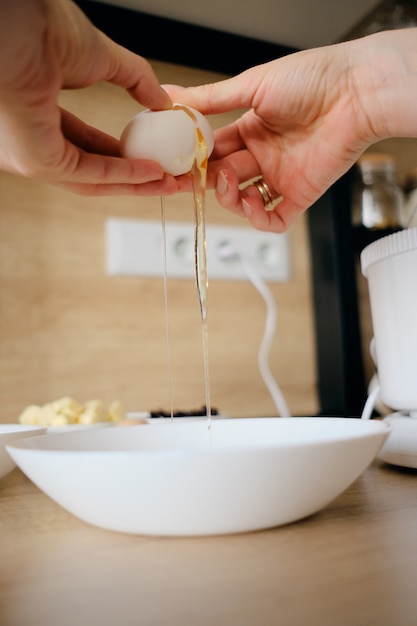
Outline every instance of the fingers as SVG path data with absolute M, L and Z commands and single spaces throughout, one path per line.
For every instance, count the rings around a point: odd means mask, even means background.
M 65 146 L 65 153 L 62 158 L 62 166 L 51 167 L 49 172 L 45 170 L 39 178 L 52 182 L 100 185 L 141 185 L 152 182 L 161 181 L 160 190 L 169 183 L 169 190 L 173 187 L 178 188 L 175 178 L 164 173 L 163 168 L 157 163 L 153 161 L 126 158 L 96 154 L 92 154 L 81 149 L 66 141 Z
M 245 146 L 240 134 L 237 124 L 231 124 L 215 131 L 215 143 L 211 158 L 211 159 L 220 158 L 226 155 L 242 150 Z
M 218 160 L 209 161 L 208 178 L 208 186 L 210 187 L 215 186 L 218 177 L 221 171 L 224 170 L 234 172 L 240 183 L 243 183 L 253 178 L 258 177 L 261 173 L 260 166 L 252 154 L 247 150 L 242 150 L 228 155 Z
M 107 45 L 110 49 L 113 64 L 108 74 L 102 78 L 128 90 L 129 93 L 139 102 L 146 107 L 155 110 L 160 110 L 172 108 L 172 101 L 166 91 L 161 87 L 155 74 L 149 62 L 143 58 L 118 45 L 107 38 Z
M 101 81 L 111 82 L 125 89 L 144 106 L 153 109 L 166 109 L 172 107 L 172 101 L 160 85 L 149 62 L 142 57 L 117 44 L 94 26 L 81 10 L 73 3 L 60 3 L 55 0 L 48 0 L 49 18 L 48 26 L 53 34 L 56 47 L 56 54 L 62 76 L 62 86 L 68 88 L 82 87 Z
M 282 233 L 286 231 L 299 215 L 299 213 L 291 204 L 291 202 L 284 199 L 275 211 L 271 212 L 267 212 L 262 204 L 254 198 L 246 198 L 245 205 L 245 213 L 249 221 L 254 228 L 258 230 L 278 233 Z
M 215 193 L 216 191 L 216 198 L 223 207 L 243 217 L 246 215 L 241 202 L 241 196 L 239 188 L 239 181 L 237 176 L 233 171 L 221 170 L 218 175 L 216 182 Z
M 119 140 L 97 129 L 86 124 L 68 111 L 61 110 L 61 128 L 48 127 L 48 132 L 43 135 L 50 139 L 43 142 L 47 150 L 37 149 L 37 159 L 35 153 L 30 154 L 31 163 L 26 166 L 31 168 L 33 177 L 52 182 L 72 183 L 76 185 L 83 184 L 91 184 L 93 188 L 97 186 L 122 185 L 139 185 L 154 181 L 163 181 L 166 186 L 169 177 L 165 177 L 162 166 L 154 161 L 122 158 L 120 154 Z M 167 191 L 177 187 L 172 176 Z M 39 138 L 40 126 L 35 126 Z M 31 128 L 30 135 L 35 136 Z
M 262 197 L 255 185 L 249 184 L 242 189 L 238 176 L 235 172 L 228 170 L 221 170 L 218 175 L 216 186 L 216 198 L 223 207 L 242 217 L 247 218 L 253 227 L 259 230 L 280 233 L 284 232 L 296 218 L 300 212 L 300 208 L 294 205 L 289 199 L 283 198 L 273 211 L 267 211 Z
M 234 172 L 226 170 L 221 170 L 217 178 L 216 191 L 216 198 L 223 207 L 243 217 L 248 218 L 251 222 L 255 219 L 258 223 L 263 222 L 262 217 L 258 214 L 266 213 L 264 204 L 258 190 L 252 185 L 248 185 L 241 190 L 238 176 Z
M 103 183 L 78 183 L 66 181 L 59 181 L 52 183 L 56 186 L 80 195 L 89 196 L 115 196 L 134 195 L 151 197 L 156 196 L 165 196 L 174 194 L 180 191 L 179 186 L 173 177 L 166 175 L 159 181 L 155 181 L 143 183 L 112 183 L 107 184 Z
M 146 195 L 169 193 L 178 189 L 178 185 L 173 177 L 165 174 L 161 164 L 149 160 L 121 158 L 119 140 L 86 124 L 67 111 L 62 111 L 62 119 L 61 128 L 66 140 L 64 148 L 68 154 L 63 160 L 67 167 L 61 174 L 61 180 L 76 185 L 90 185 L 96 195 L 99 189 L 103 192 L 107 186 L 109 194 L 111 186 L 123 193 L 126 186 L 134 186 L 136 192 L 139 185 L 143 185 L 142 192 Z M 158 185 L 152 184 L 159 181 Z
M 92 152 L 98 154 L 110 156 L 120 156 L 119 140 L 87 124 L 68 111 L 61 109 L 61 129 L 63 134 L 70 142 L 87 152 Z

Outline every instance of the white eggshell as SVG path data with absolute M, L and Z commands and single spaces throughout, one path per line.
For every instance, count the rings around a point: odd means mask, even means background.
M 193 165 L 197 143 L 196 123 L 184 110 L 172 108 L 167 110 L 155 111 L 147 109 L 141 112 L 130 121 L 123 132 L 120 141 L 121 152 L 124 157 L 153 160 L 159 163 L 166 173 L 176 176 L 190 172 Z M 199 128 L 205 140 L 209 157 L 213 149 L 214 145 L 213 131 L 208 121 L 201 113 L 190 107 L 186 107 L 195 117 Z

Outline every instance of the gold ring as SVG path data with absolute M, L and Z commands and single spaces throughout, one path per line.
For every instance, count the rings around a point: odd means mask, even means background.
M 264 205 L 266 211 L 270 211 L 274 210 L 277 205 L 283 200 L 283 195 L 275 195 L 269 186 L 263 178 L 259 178 L 259 179 L 252 183 L 256 187 L 260 194 L 263 201 Z

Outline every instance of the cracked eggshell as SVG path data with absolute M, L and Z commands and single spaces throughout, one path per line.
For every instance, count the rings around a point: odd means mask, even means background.
M 197 142 L 196 126 L 193 120 L 184 110 L 172 108 L 167 110 L 155 111 L 147 109 L 139 113 L 127 124 L 120 138 L 120 147 L 122 156 L 130 158 L 146 159 L 158 162 L 163 168 L 166 173 L 176 176 L 187 173 L 191 170 L 195 157 Z M 214 138 L 213 131 L 206 117 L 191 107 L 187 107 L 196 119 L 207 146 L 208 156 L 210 156 L 214 146 Z

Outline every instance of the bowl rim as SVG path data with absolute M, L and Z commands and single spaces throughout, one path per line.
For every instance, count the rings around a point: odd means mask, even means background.
M 130 457 L 135 456 L 139 458 L 158 457 L 162 456 L 166 458 L 191 457 L 197 455 L 235 454 L 252 452 L 301 449 L 369 439 L 385 435 L 382 445 L 392 430 L 391 425 L 382 420 L 366 420 L 367 428 L 362 434 L 358 432 L 341 435 L 335 434 L 328 437 L 319 437 L 315 439 L 304 439 L 288 440 L 260 443 L 246 443 L 238 445 L 223 444 L 198 446 L 192 447 L 137 449 L 87 448 L 83 449 L 77 448 L 78 443 L 72 448 L 52 447 L 39 447 L 45 439 L 51 442 L 54 438 L 58 441 L 72 438 L 78 440 L 90 432 L 90 437 L 100 436 L 104 429 L 94 429 L 47 433 L 39 435 L 19 438 L 6 444 L 6 450 L 18 450 L 24 453 L 39 455 L 75 455 L 84 457 L 97 456 L 102 458 L 115 457 Z M 140 428 L 166 428 L 167 423 L 165 420 L 154 424 L 146 424 L 125 426 L 119 430 L 125 433 Z M 324 417 L 294 418 L 271 418 L 279 420 L 308 419 L 317 421 L 347 419 L 353 418 Z M 236 420 L 272 419 L 270 418 L 232 418 Z M 185 427 L 187 423 L 192 429 L 196 422 L 181 422 Z M 355 422 L 365 422 L 365 420 L 355 420 Z M 217 423 L 226 420 L 216 420 Z M 231 422 L 230 417 L 226 421 Z M 35 448 L 31 445 L 33 441 Z
M 0 423 L 0 437 L 4 435 L 10 435 L 23 433 L 27 433 L 39 431 L 47 431 L 47 427 L 40 425 L 33 425 L 14 423 Z

